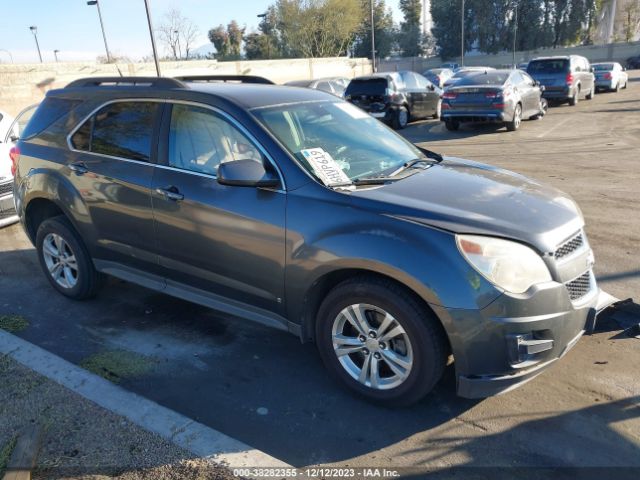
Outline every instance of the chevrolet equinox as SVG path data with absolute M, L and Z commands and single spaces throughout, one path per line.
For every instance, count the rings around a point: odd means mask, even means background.
M 14 189 L 17 212 L 49 282 L 61 294 L 80 301 L 97 293 L 102 275 L 109 275 L 240 317 L 291 332 L 305 341 L 314 341 L 330 374 L 354 391 L 385 405 L 411 404 L 426 395 L 440 379 L 450 356 L 454 359 L 458 395 L 477 398 L 503 392 L 533 378 L 567 352 L 594 321 L 599 294 L 592 270 L 594 261 L 579 208 L 568 195 L 517 174 L 472 161 L 448 157 L 414 146 L 358 107 L 321 91 L 272 85 L 193 82 L 182 78 L 84 78 L 47 94 L 11 154 L 16 171 Z

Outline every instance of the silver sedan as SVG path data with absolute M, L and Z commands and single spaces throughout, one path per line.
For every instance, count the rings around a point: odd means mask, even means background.
M 591 64 L 594 70 L 596 90 L 618 91 L 622 88 L 627 88 L 628 82 L 628 75 L 620 63 L 614 62 L 608 62 L 604 63 L 599 63 Z

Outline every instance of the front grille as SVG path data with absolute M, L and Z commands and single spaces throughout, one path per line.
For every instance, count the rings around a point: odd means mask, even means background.
M 592 272 L 588 271 L 571 281 L 566 283 L 565 285 L 569 294 L 570 299 L 573 301 L 577 300 L 583 297 L 588 294 L 591 289 L 591 273 Z
M 0 184 L 0 196 L 4 196 L 8 194 L 11 194 L 13 189 L 13 182 L 6 182 L 8 183 Z
M 558 260 L 567 256 L 581 248 L 584 244 L 584 237 L 581 231 L 575 236 L 563 244 L 555 251 L 554 255 L 556 260 Z

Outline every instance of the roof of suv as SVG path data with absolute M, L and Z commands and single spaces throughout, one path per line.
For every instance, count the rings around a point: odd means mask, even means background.
M 128 94 L 139 89 L 149 92 L 157 89 L 163 98 L 167 98 L 167 92 L 172 90 L 181 91 L 188 90 L 212 95 L 231 102 L 245 109 L 250 109 L 276 105 L 303 102 L 329 100 L 335 101 L 335 97 L 325 92 L 311 89 L 305 89 L 262 83 L 193 82 L 185 82 L 170 78 L 142 77 L 119 77 L 114 78 L 89 78 L 77 80 L 58 91 L 63 92 L 73 89 L 77 92 L 95 93 L 96 91 L 109 94 L 116 98 L 121 94 Z

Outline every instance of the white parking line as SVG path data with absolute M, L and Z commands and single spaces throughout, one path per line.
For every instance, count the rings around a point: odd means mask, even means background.
M 290 465 L 224 434 L 138 395 L 128 391 L 57 356 L 5 331 L 0 330 L 0 354 L 5 354 L 27 367 L 65 387 L 100 406 L 126 418 L 130 421 L 201 458 L 206 458 L 218 463 L 223 463 L 232 468 L 253 467 L 277 467 L 286 468 Z
M 568 117 L 558 123 L 551 128 L 544 132 L 538 135 L 537 134 L 537 138 L 542 138 L 553 131 L 557 128 L 572 119 L 569 117 Z

